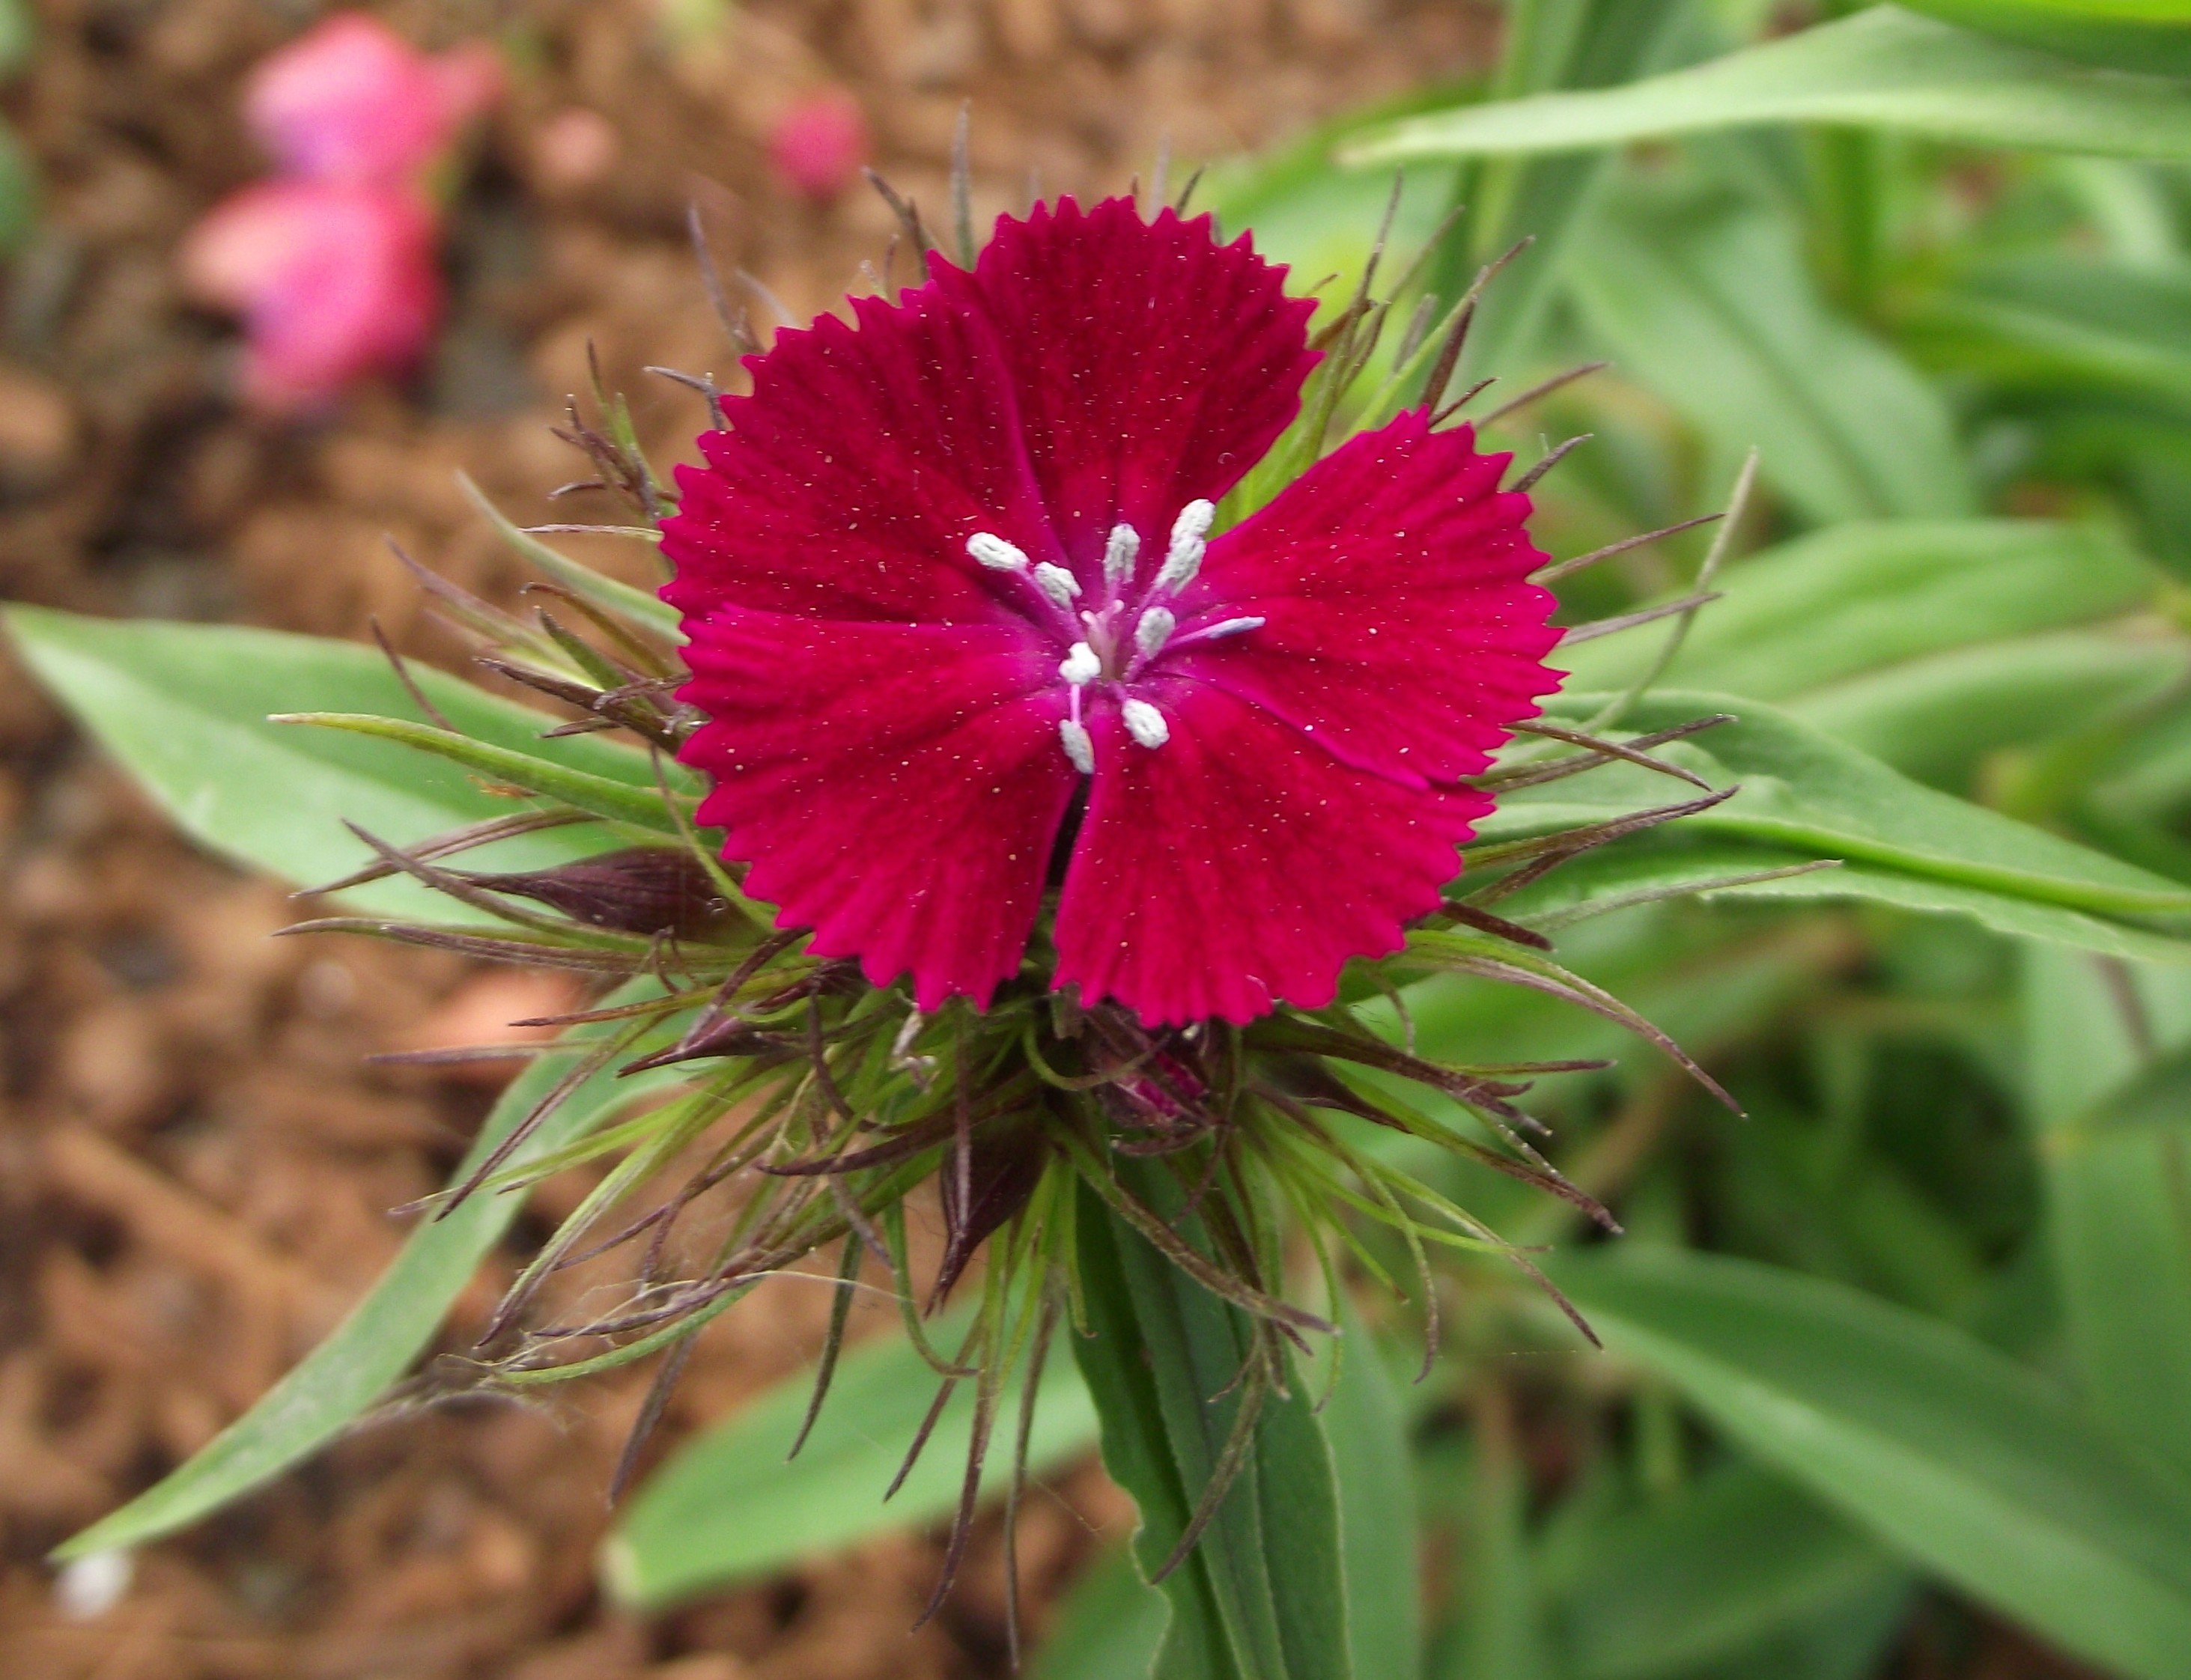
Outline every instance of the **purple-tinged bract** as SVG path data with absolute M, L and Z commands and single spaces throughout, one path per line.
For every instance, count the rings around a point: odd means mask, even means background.
M 818 955 L 856 957 L 877 985 L 908 973 L 923 1010 L 962 995 L 981 1007 L 1018 970 L 1054 885 L 1055 985 L 1164 1024 L 1328 1004 L 1346 959 L 1397 949 L 1407 922 L 1433 910 L 1490 797 L 1466 781 L 1554 687 L 1551 594 L 1526 580 L 1545 559 L 1527 536 L 1528 497 L 1497 487 L 1510 457 L 1479 453 L 1467 426 L 1437 431 L 1420 410 L 1346 443 L 1241 524 L 1213 536 L 1213 509 L 1299 415 L 1312 310 L 1243 238 L 1218 246 L 1209 218 L 1143 219 L 1128 199 L 1081 210 L 1071 201 L 1001 221 L 971 271 L 948 267 L 893 304 L 868 297 L 749 360 L 752 394 L 726 402 L 730 429 L 703 438 L 703 467 L 680 471 L 681 510 L 663 529 L 693 676 L 682 695 L 706 717 L 681 755 L 714 783 L 699 813 L 788 925 L 811 927 Z M 1072 824 L 1060 887 L 1052 860 Z

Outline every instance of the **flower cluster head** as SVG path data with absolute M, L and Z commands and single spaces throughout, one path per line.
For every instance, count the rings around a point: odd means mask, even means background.
M 1300 414 L 1313 303 L 1286 295 L 1284 270 L 1169 210 L 1149 219 L 1123 197 L 1084 210 L 1069 199 L 999 223 L 970 268 L 940 264 L 925 285 L 778 338 L 679 481 L 681 509 L 663 529 L 692 678 L 680 696 L 704 718 L 681 756 L 713 781 L 698 820 L 724 831 L 724 854 L 822 957 L 855 957 L 876 986 L 908 976 L 922 1011 L 960 996 L 983 1008 L 1008 985 L 1072 990 L 1084 1006 L 1115 1002 L 1151 1028 L 1329 1004 L 1346 961 L 1397 950 L 1408 923 L 1433 910 L 1490 797 L 1468 781 L 1560 679 L 1543 661 L 1556 641 L 1522 493 L 1499 487 L 1510 459 L 1416 408 L 1345 443 L 1261 508 L 1227 525 L 1228 496 Z
M 486 46 L 473 43 L 438 55 L 422 54 L 372 17 L 348 12 L 334 15 L 261 64 L 246 91 L 247 119 L 276 164 L 276 179 L 245 188 L 217 207 L 193 231 L 181 253 L 185 278 L 200 298 L 243 315 L 248 342 L 242 380 L 247 398 L 269 412 L 291 412 L 322 406 L 358 377 L 412 367 L 429 347 L 443 303 L 436 258 L 439 220 L 430 181 L 464 126 L 490 104 L 500 88 L 499 63 Z
M 1477 292 L 1418 307 L 1388 370 L 1369 371 L 1387 305 L 1370 297 L 1376 264 L 1323 326 L 1245 237 L 1221 244 L 1211 221 L 1117 200 L 1040 207 L 891 298 L 869 297 L 746 358 L 743 395 L 694 377 L 717 425 L 669 490 L 640 452 L 628 410 L 604 389 L 565 431 L 594 468 L 570 493 L 617 497 L 673 568 L 661 601 L 592 573 L 505 522 L 505 534 L 547 578 L 530 621 L 424 577 L 493 670 L 579 712 L 543 734 L 592 735 L 585 769 L 462 735 L 403 678 L 427 724 L 369 716 L 316 719 L 442 753 L 524 803 L 407 850 L 372 840 L 376 861 L 331 891 L 402 871 L 489 922 L 322 922 L 453 951 L 595 974 L 613 989 L 569 1017 L 568 1068 L 450 1194 L 509 1191 L 580 1161 L 630 1151 L 509 1289 L 467 1381 L 526 1387 L 667 1349 L 763 1281 L 841 1244 L 832 1343 L 864 1267 L 883 1268 L 942 1384 L 975 1383 L 969 1473 L 942 1577 L 957 1566 L 1008 1373 L 1039 1371 L 1055 1330 L 1124 1337 L 1128 1247 L 1226 1304 L 1232 1436 L 1171 1559 L 1184 1557 L 1239 1464 L 1259 1406 L 1295 1381 L 1291 1348 L 1330 1323 L 1288 1298 L 1283 1257 L 1301 1233 L 1331 1282 L 1357 1219 L 1383 1225 L 1409 1248 L 1435 1344 L 1427 1244 L 1506 1249 L 1433 1185 L 1349 1140 L 1343 1115 L 1491 1166 L 1613 1223 L 1536 1149 L 1529 1081 L 1607 1064 L 1437 1062 L 1364 1001 L 1454 974 L 1546 992 L 1646 1035 L 1723 1100 L 1703 1071 L 1619 1002 L 1559 964 L 1524 893 L 1552 868 L 1729 797 L 1650 751 L 1725 719 L 1711 716 L 1616 741 L 1620 697 L 1579 728 L 1530 721 L 1558 684 L 1548 578 L 1686 527 L 1673 526 L 1550 566 L 1528 536 L 1529 489 L 1567 446 L 1517 477 L 1443 406 Z M 1683 781 L 1698 797 L 1572 826 L 1528 811 L 1462 860 L 1495 795 L 1620 763 Z M 578 1257 L 634 1244 L 631 1289 L 600 1313 L 527 1325 L 540 1289 Z M 556 1120 L 560 1146 L 534 1134 L 606 1070 L 680 1081 L 675 1095 L 628 1121 Z M 603 843 L 553 868 L 481 872 L 447 859 L 566 826 Z M 982 1299 L 956 1348 L 930 1347 L 919 1320 L 957 1287 Z M 687 1160 L 703 1163 L 615 1235 L 594 1232 L 622 1200 Z M 942 1251 L 915 1278 L 905 1204 L 934 1187 Z M 1443 1114 L 1394 1095 L 1394 1078 L 1437 1093 Z

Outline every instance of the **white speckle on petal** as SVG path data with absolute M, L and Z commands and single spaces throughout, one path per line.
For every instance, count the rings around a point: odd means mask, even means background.
M 1169 739 L 1169 725 L 1162 712 L 1153 704 L 1137 699 L 1127 699 L 1121 705 L 1122 718 L 1130 734 L 1137 744 L 1146 748 L 1153 749 L 1163 746 Z

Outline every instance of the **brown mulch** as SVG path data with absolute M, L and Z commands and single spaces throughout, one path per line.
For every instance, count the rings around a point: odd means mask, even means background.
M 752 270 L 799 315 L 830 305 L 888 238 L 888 212 L 865 192 L 823 208 L 788 201 L 765 177 L 760 136 L 794 92 L 836 80 L 862 98 L 885 172 L 929 204 L 939 203 L 957 111 L 971 97 L 978 207 L 1018 208 L 1028 190 L 1115 190 L 1169 142 L 1187 160 L 1283 138 L 1323 115 L 1480 60 L 1485 15 L 1444 0 L 860 0 L 711 9 L 693 0 L 458 0 L 380 9 L 421 42 L 498 28 L 525 64 L 452 218 L 452 314 L 435 367 L 407 388 L 363 390 L 334 421 L 287 429 L 255 423 L 232 403 L 233 334 L 180 298 L 171 256 L 181 231 L 258 167 L 235 116 L 240 74 L 317 11 L 304 0 L 43 0 L 40 56 L 3 102 L 47 184 L 46 227 L 5 275 L 0 343 L 0 596 L 102 612 L 224 619 L 357 637 L 374 615 L 407 649 L 454 660 L 383 546 L 386 536 L 474 588 L 507 598 L 521 581 L 453 486 L 462 467 L 522 518 L 546 517 L 542 491 L 577 474 L 546 429 L 595 346 L 661 460 L 676 457 L 699 422 L 694 399 L 640 368 L 729 369 L 682 228 L 697 200 L 722 267 Z M 389 1212 L 438 1183 L 492 1096 L 481 1084 L 365 1065 L 371 1051 L 464 1037 L 538 1001 L 458 962 L 354 943 L 268 938 L 297 912 L 281 889 L 193 852 L 0 656 L 0 1672 L 14 1680 L 509 1676 L 511 1680 L 858 1680 L 1001 1672 L 1001 1572 L 991 1530 L 942 1617 L 911 1632 L 940 1555 L 935 1536 L 889 1541 L 649 1622 L 606 1605 L 592 1585 L 607 1479 L 644 1379 L 566 1390 L 546 1410 L 452 1408 L 369 1429 L 198 1530 L 147 1551 L 118 1604 L 87 1618 L 59 1599 L 44 1552 L 202 1447 L 333 1325 L 395 1250 L 407 1226 Z M 787 1287 L 754 1297 L 709 1331 L 663 1431 L 669 1445 L 811 1355 L 822 1294 Z M 1124 1507 L 1092 1469 L 1031 1507 L 1022 1541 L 1035 1620 Z M 446 1345 L 461 1347 L 546 1218 L 529 1216 L 460 1307 Z M 614 147 L 572 146 L 574 110 L 606 118 Z

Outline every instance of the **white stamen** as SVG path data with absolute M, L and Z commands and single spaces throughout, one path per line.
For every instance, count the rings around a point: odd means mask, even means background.
M 1033 569 L 1033 580 L 1044 594 L 1060 607 L 1068 607 L 1073 600 L 1081 594 L 1081 587 L 1078 580 L 1069 570 L 1049 562 L 1037 563 Z
M 1122 703 L 1121 710 L 1123 720 L 1134 741 L 1145 748 L 1154 749 L 1164 744 L 1169 740 L 1169 725 L 1162 713 L 1151 703 L 1137 699 L 1128 699 Z
M 1215 514 L 1215 504 L 1206 500 L 1196 500 L 1182 508 L 1175 520 L 1165 560 L 1153 584 L 1157 589 L 1177 591 L 1191 582 L 1198 571 L 1206 549 L 1206 539 Z
M 977 532 L 967 538 L 966 548 L 968 553 L 985 567 L 1003 571 L 1026 572 L 1029 566 L 1028 556 L 1016 546 L 990 532 Z
M 1101 673 L 1101 661 L 1090 645 L 1084 641 L 1073 644 L 1066 660 L 1059 666 L 1059 675 L 1070 685 L 1078 688 L 1094 681 Z
M 1211 640 L 1233 636 L 1262 627 L 1268 621 L 1263 616 L 1242 616 L 1223 621 L 1195 633 L 1195 640 Z
M 1092 739 L 1085 725 L 1069 718 L 1060 721 L 1060 735 L 1065 753 L 1075 769 L 1083 775 L 1092 775 L 1095 768 Z
M 1175 626 L 1175 615 L 1159 605 L 1145 610 L 1135 628 L 1135 639 L 1136 646 L 1144 656 L 1152 656 L 1164 645 Z
M 1121 592 L 1134 571 L 1141 545 L 1140 535 L 1130 525 L 1122 523 L 1113 526 L 1107 539 L 1103 564 L 1106 585 L 1114 596 Z

